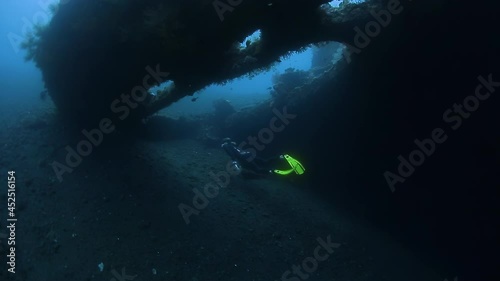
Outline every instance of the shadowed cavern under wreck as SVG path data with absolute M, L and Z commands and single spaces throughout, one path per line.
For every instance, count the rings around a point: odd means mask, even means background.
M 142 83 L 148 66 L 170 73 L 165 79 L 175 81 L 175 89 L 133 110 L 131 120 L 138 120 L 212 83 L 219 83 L 269 66 L 281 56 L 313 43 L 336 41 L 352 45 L 347 51 L 349 62 L 345 59 L 326 71 L 322 79 L 284 93 L 287 99 L 275 100 L 275 109 L 288 104 L 289 111 L 297 116 L 283 132 L 277 135 L 266 151 L 271 154 L 280 150 L 299 151 L 308 167 L 308 180 L 314 183 L 314 190 L 349 213 L 364 217 L 421 252 L 423 257 L 434 256 L 436 260 L 429 260 L 438 267 L 445 263 L 450 276 L 459 276 L 464 280 L 491 280 L 499 272 L 494 257 L 498 252 L 499 223 L 495 214 L 500 213 L 498 201 L 500 138 L 498 127 L 498 91 L 490 84 L 491 96 L 483 101 L 474 112 L 453 117 L 463 123 L 457 127 L 443 116 L 455 103 L 460 104 L 482 84 L 478 77 L 500 81 L 499 60 L 498 20 L 493 8 L 481 2 L 472 4 L 455 1 L 400 1 L 398 6 L 400 11 L 362 47 L 357 44 L 355 26 L 364 29 L 374 18 L 373 14 L 387 9 L 395 1 L 375 0 L 333 11 L 319 7 L 328 1 L 243 1 L 220 19 L 213 7 L 213 1 L 121 1 L 74 1 L 62 6 L 48 27 L 42 31 L 32 54 L 43 73 L 44 81 L 61 114 L 79 121 L 94 121 L 112 114 L 110 107 L 113 101 Z M 413 172 L 390 188 L 384 175 L 386 171 L 397 173 L 400 155 L 407 158 L 417 147 L 413 140 L 430 139 L 435 128 L 442 128 L 448 138 Z M 235 122 L 235 138 L 243 139 L 251 132 L 266 126 L 273 109 L 269 107 L 259 119 Z M 241 50 L 234 45 L 259 28 L 262 33 L 261 40 Z M 293 147 L 284 147 L 290 137 L 294 139 Z

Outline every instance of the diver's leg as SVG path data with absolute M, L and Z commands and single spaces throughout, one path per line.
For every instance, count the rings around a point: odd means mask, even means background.
M 254 161 L 250 161 L 245 163 L 247 169 L 252 171 L 258 174 L 269 174 L 269 170 L 271 170 L 267 168 L 258 164 L 258 163 Z
M 272 166 L 274 166 L 280 162 L 280 157 L 278 156 L 273 157 L 267 158 L 255 157 L 253 161 L 254 161 L 258 164 L 256 165 L 262 166 L 268 168 Z

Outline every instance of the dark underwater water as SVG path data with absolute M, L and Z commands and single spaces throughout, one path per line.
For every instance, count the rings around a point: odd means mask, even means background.
M 368 19 L 380 29 L 375 36 L 367 25 L 350 28 L 351 42 L 318 45 L 298 54 L 279 57 L 268 70 L 200 90 L 137 122 L 121 123 L 118 113 L 110 109 L 75 107 L 71 110 L 99 115 L 97 122 L 79 123 L 79 119 L 61 109 L 61 97 L 39 95 L 46 85 L 68 86 L 62 81 L 81 81 L 81 85 L 71 85 L 73 90 L 95 88 L 89 95 L 97 100 L 104 91 L 92 79 L 76 78 L 87 67 L 107 57 L 96 48 L 71 62 L 80 68 L 59 70 L 56 63 L 49 63 L 38 72 L 31 63 L 24 69 L 14 56 L 10 44 L 5 48 L 0 119 L 0 170 L 5 184 L 0 196 L 0 280 L 281 280 L 285 281 L 314 280 L 498 280 L 499 197 L 500 137 L 498 129 L 499 43 L 495 10 L 481 3 L 469 4 L 446 1 L 395 4 L 384 0 L 386 10 L 369 10 Z M 274 162 L 249 164 L 243 172 L 234 171 L 231 157 L 221 147 L 224 137 L 231 137 L 240 149 L 260 158 L 274 158 Z M 101 1 L 103 7 L 93 20 L 75 17 L 90 12 L 76 9 L 58 21 L 61 27 L 87 28 L 118 1 Z M 264 169 L 290 170 L 293 165 L 277 156 L 288 154 L 302 163 L 305 174 L 255 174 L 254 164 Z M 133 45 L 138 51 L 125 56 L 142 67 L 134 77 L 143 79 L 142 42 Z M 84 32 L 70 36 L 82 48 L 101 45 Z M 94 67 L 103 73 L 90 75 L 127 80 L 132 74 Z M 65 49 L 69 37 L 53 37 L 61 59 L 74 50 Z M 113 33 L 102 26 L 99 33 L 103 41 Z M 69 94 L 65 102 L 72 105 L 80 97 Z M 153 22 L 154 10 L 140 14 Z M 392 13 L 391 22 L 383 26 L 386 13 Z M 136 108 L 121 100 L 132 114 Z M 129 31 L 127 40 L 134 40 L 133 31 Z M 269 7 L 284 2 L 271 0 Z M 13 25 L 4 30 L 19 32 Z M 178 80 L 188 80 L 187 71 Z M 211 10 L 211 16 L 217 20 L 217 12 Z M 233 63 L 235 73 L 241 67 Z

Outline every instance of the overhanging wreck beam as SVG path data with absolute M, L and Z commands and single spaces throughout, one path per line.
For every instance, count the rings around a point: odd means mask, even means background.
M 221 83 L 270 66 L 281 56 L 311 44 L 323 41 L 351 42 L 353 35 L 353 27 L 363 23 L 368 13 L 369 8 L 385 0 L 373 0 L 332 12 L 319 8 L 326 0 L 265 0 L 243 1 L 230 12 L 226 12 L 222 23 L 213 5 L 214 0 L 203 0 L 198 2 L 147 0 L 142 1 L 74 0 L 61 7 L 48 27 L 39 34 L 39 39 L 34 41 L 33 58 L 42 71 L 46 87 L 60 111 L 71 118 L 98 119 L 109 113 L 111 102 L 143 82 L 145 66 L 161 65 L 162 70 L 170 73 L 168 79 L 175 82 L 176 88 L 170 95 L 149 105 L 143 104 L 133 118 L 140 118 L 159 110 L 179 99 L 213 83 Z M 261 41 L 250 44 L 244 51 L 236 45 L 257 29 L 261 30 Z

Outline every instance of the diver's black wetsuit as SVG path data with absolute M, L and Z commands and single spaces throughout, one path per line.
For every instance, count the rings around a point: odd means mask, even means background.
M 253 156 L 251 152 L 240 149 L 237 147 L 235 142 L 225 142 L 221 146 L 231 158 L 233 161 L 237 161 L 244 169 L 250 170 L 256 173 L 261 174 L 270 174 L 270 169 L 269 164 L 279 158 L 265 159 Z

